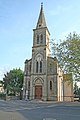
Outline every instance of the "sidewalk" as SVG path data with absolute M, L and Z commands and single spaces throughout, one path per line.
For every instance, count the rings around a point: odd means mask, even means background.
M 32 100 L 29 102 L 34 103 L 39 103 L 44 104 L 42 103 L 46 104 L 44 103 L 51 104 L 55 104 L 53 105 L 58 104 L 58 105 L 61 104 L 59 105 L 72 106 L 80 106 L 80 102 L 76 101 L 75 102 L 63 101 L 59 102 L 61 101 L 46 101 L 36 100 Z
M 74 102 L 65 102 L 65 105 L 68 106 L 79 106 L 80 108 L 80 102 L 76 101 Z
M 0 110 L 0 120 L 27 120 L 27 119 L 23 117 L 20 113 L 16 112 L 5 112 Z

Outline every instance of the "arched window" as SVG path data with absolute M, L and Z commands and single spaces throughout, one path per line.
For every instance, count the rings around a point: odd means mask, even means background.
M 38 60 L 36 63 L 36 73 L 38 73 Z
M 39 44 L 39 35 L 37 35 L 37 44 Z
M 52 90 L 52 81 L 50 81 L 50 90 Z
M 40 73 L 42 73 L 42 61 L 40 61 Z
M 31 64 L 30 62 L 29 68 L 29 72 L 31 72 Z
M 52 64 L 50 62 L 50 72 L 52 72 Z
M 43 43 L 43 35 L 41 33 L 41 43 Z
M 30 81 L 28 81 L 28 88 L 30 88 Z

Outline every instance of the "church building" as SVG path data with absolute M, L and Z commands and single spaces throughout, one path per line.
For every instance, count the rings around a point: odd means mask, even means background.
M 50 52 L 50 33 L 47 25 L 46 22 L 43 9 L 43 4 L 41 4 L 41 7 L 39 16 L 37 24 L 35 29 L 33 29 L 33 39 L 32 54 L 32 58 L 28 60 L 27 58 L 25 62 L 24 75 L 23 92 L 23 98 L 26 99 L 32 100 L 37 99 L 47 101 L 47 100 L 58 101 L 64 101 L 64 94 L 66 90 L 68 89 L 68 93 L 66 93 L 66 95 L 65 102 L 67 97 L 68 95 L 68 101 L 71 101 L 72 99 L 73 94 L 72 93 L 72 88 L 70 84 L 69 88 L 67 83 L 67 88 L 66 87 L 66 83 L 64 86 L 63 73 L 58 64 L 57 58 L 55 57 L 51 57 Z M 65 90 L 64 88 L 65 86 Z M 69 96 L 68 94 L 69 92 Z

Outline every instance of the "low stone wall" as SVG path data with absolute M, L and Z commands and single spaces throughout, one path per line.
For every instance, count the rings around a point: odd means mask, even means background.
M 19 100 L 21 98 L 18 96 L 6 96 L 6 100 Z
M 64 96 L 64 101 L 69 101 L 73 102 L 74 101 L 74 97 L 72 96 Z

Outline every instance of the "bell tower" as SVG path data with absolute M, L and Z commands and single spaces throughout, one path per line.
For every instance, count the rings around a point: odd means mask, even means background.
M 40 52 L 39 51 L 43 53 L 45 53 L 45 57 L 46 57 L 50 55 L 50 50 L 49 46 L 50 40 L 49 42 L 50 38 L 50 34 L 48 28 L 46 24 L 46 22 L 43 9 L 43 3 L 41 3 L 41 7 L 39 16 L 38 21 L 36 27 L 36 29 L 33 29 L 33 41 L 32 54 L 33 57 L 34 51 L 36 52 Z
M 40 93 L 41 93 L 40 96 L 37 97 L 43 96 L 46 101 L 47 97 L 47 90 L 48 90 L 46 85 L 47 83 L 47 78 L 46 80 L 47 72 L 47 60 L 50 55 L 50 49 L 49 45 L 50 35 L 46 22 L 43 9 L 43 3 L 41 3 L 41 7 L 39 16 L 37 24 L 35 29 L 33 29 L 33 40 L 32 55 L 32 61 L 31 76 L 31 83 L 30 81 L 31 85 L 30 89 L 31 93 L 30 91 L 30 96 L 34 96 L 30 98 L 33 99 L 34 99 L 36 95 L 38 95 L 38 90 L 39 91 L 43 91 L 41 92 L 39 92 Z

